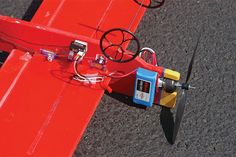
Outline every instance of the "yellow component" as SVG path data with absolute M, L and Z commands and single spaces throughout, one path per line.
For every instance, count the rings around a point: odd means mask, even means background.
M 177 92 L 169 93 L 165 92 L 167 91 L 162 90 L 160 102 L 160 105 L 170 108 L 174 108 L 176 104 L 177 94 Z M 180 78 L 180 74 L 179 72 L 168 69 L 165 69 L 164 74 L 164 78 L 170 79 L 176 81 L 178 81 Z
M 180 73 L 169 69 L 165 69 L 164 74 L 164 78 L 172 79 L 173 80 L 178 81 L 180 78 Z
M 169 93 L 168 93 L 163 90 L 162 90 L 160 102 L 160 105 L 170 108 L 174 108 L 176 104 L 177 92 Z

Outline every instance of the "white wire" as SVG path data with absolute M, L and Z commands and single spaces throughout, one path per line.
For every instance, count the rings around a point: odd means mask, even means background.
M 77 63 L 81 61 L 83 59 L 84 55 L 82 56 L 77 56 L 74 62 L 74 70 L 77 77 L 73 77 L 73 79 L 81 82 L 85 82 L 98 83 L 103 81 L 104 79 L 104 77 L 94 76 L 87 76 L 87 77 L 80 75 L 77 71 Z
M 87 79 L 88 80 L 81 79 L 77 76 L 73 77 L 73 79 L 80 82 L 89 83 L 93 83 L 91 84 L 102 82 L 103 80 L 104 79 L 98 80 L 93 80 L 95 79 L 91 80 L 91 78 Z

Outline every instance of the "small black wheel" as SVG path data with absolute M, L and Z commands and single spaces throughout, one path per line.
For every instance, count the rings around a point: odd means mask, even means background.
M 108 59 L 113 61 L 116 62 L 123 63 L 128 62 L 134 59 L 139 55 L 140 51 L 140 45 L 139 41 L 132 32 L 129 31 L 121 28 L 115 28 L 105 32 L 102 36 L 100 40 L 100 47 L 102 52 Z M 132 51 L 130 51 L 126 49 L 129 44 L 130 44 Z
M 148 8 L 152 8 L 152 9 L 161 7 L 165 2 L 165 0 L 134 0 L 136 3 L 144 7 Z

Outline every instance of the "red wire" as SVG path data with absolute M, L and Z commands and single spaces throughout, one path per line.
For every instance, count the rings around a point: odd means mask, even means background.
M 111 75 L 112 73 L 108 74 L 104 74 L 108 77 L 112 77 L 110 78 L 118 79 L 126 77 L 134 73 L 135 73 L 135 72 L 137 69 L 134 70 L 126 74 L 121 75 L 119 76 L 115 76 Z M 116 71 L 116 73 L 117 73 L 117 72 Z

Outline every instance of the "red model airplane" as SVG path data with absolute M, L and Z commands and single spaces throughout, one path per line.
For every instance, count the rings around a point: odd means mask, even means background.
M 177 106 L 176 122 L 173 133 L 173 141 L 175 140 L 183 113 L 186 98 L 185 91 L 191 87 L 188 83 L 192 67 L 195 51 L 190 64 L 186 83 L 179 83 L 180 76 L 178 72 L 158 66 L 156 60 L 154 51 L 149 48 L 140 49 L 139 40 L 133 35 L 147 8 L 159 8 L 165 1 L 138 0 L 44 0 L 30 22 L 0 15 L 0 50 L 10 53 L 0 70 L 0 156 L 71 156 L 77 145 L 105 90 L 112 91 L 133 97 L 135 103 L 149 107 L 156 104 L 170 108 L 175 107 L 178 88 L 182 89 L 180 102 Z

